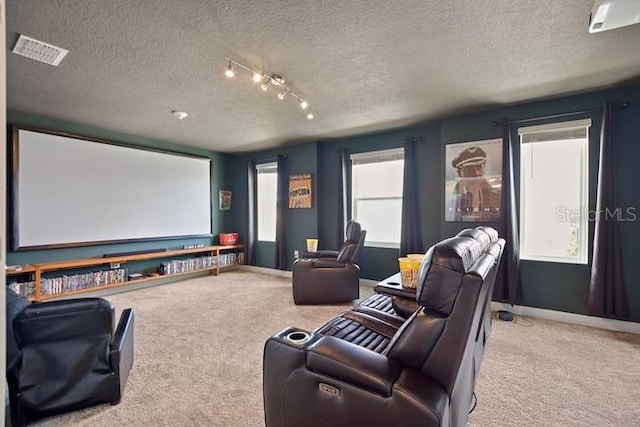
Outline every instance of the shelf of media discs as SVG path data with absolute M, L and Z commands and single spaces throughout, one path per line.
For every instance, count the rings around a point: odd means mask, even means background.
M 148 253 L 119 256 L 61 261 L 11 267 L 7 269 L 8 285 L 11 289 L 31 300 L 39 301 L 133 284 L 197 272 L 207 272 L 218 275 L 221 268 L 244 263 L 244 245 L 225 245 L 223 246 L 202 246 L 185 249 L 169 250 Z M 161 262 L 156 273 L 145 276 L 139 273 L 131 273 L 128 268 L 122 268 L 121 264 L 137 261 L 181 257 Z M 51 272 L 82 268 L 98 269 L 95 271 L 56 275 Z M 193 257 L 183 258 L 192 254 Z

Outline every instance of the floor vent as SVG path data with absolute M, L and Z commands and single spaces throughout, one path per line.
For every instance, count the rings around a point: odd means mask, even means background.
M 12 50 L 16 54 L 54 66 L 58 66 L 62 60 L 67 55 L 68 51 L 53 45 L 25 36 L 21 34 L 18 39 Z

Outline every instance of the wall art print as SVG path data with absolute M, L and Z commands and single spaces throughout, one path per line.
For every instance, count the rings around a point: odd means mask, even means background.
M 291 175 L 289 177 L 289 208 L 312 208 L 312 181 L 311 174 L 305 174 Z
M 494 222 L 499 220 L 501 215 L 502 163 L 502 139 L 484 140 L 447 144 L 445 154 L 445 221 L 478 222 Z

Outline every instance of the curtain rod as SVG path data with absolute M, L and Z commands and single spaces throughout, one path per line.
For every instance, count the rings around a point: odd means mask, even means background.
M 543 116 L 524 119 L 511 121 L 508 123 L 525 123 L 533 121 L 565 117 L 575 115 L 579 115 L 596 112 L 602 112 L 604 107 L 594 108 L 575 112 L 563 113 L 560 114 Z M 627 108 L 632 104 L 628 101 L 624 101 L 620 103 L 620 108 Z M 494 126 L 498 126 L 502 123 L 501 122 L 494 122 Z
M 508 122 L 511 124 L 525 123 L 534 121 L 550 119 L 566 117 L 571 116 L 589 114 L 587 113 L 602 112 L 604 107 L 598 107 L 600 108 L 595 108 L 573 112 L 563 113 L 559 114 L 542 116 L 510 121 Z
M 252 161 L 256 163 L 260 163 L 273 162 L 277 161 L 278 155 L 274 156 L 270 156 L 265 158 L 254 158 L 250 161 Z M 282 154 L 283 158 L 287 160 L 288 156 L 287 154 Z

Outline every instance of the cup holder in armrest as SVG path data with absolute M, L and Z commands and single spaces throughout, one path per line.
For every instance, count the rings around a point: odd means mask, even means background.
M 293 331 L 288 333 L 285 337 L 286 340 L 294 344 L 300 345 L 305 343 L 309 341 L 312 335 L 305 331 Z
M 310 345 L 322 336 L 318 334 L 313 332 L 306 331 L 302 329 L 294 327 L 288 327 L 273 336 L 272 338 L 282 343 L 287 344 L 291 346 L 301 348 L 305 348 Z

